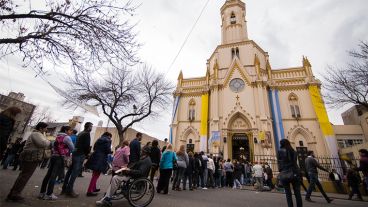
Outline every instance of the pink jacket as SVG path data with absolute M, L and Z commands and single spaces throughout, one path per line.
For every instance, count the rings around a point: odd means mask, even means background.
M 123 167 L 126 167 L 128 165 L 129 161 L 130 150 L 129 146 L 124 146 L 126 147 L 120 147 L 115 153 L 114 158 L 112 164 L 114 172 L 115 171 Z

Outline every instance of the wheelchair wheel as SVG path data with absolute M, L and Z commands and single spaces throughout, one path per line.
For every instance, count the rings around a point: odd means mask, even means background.
M 149 205 L 152 201 L 153 200 L 155 191 L 153 183 L 148 179 L 146 178 L 141 178 L 133 181 L 130 185 L 128 191 L 128 195 L 127 199 L 130 205 L 136 207 L 145 207 Z

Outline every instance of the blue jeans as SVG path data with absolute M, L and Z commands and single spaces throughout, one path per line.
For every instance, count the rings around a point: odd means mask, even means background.
M 292 185 L 296 201 L 296 203 L 297 207 L 302 207 L 302 200 L 300 188 L 301 185 L 300 180 L 302 180 L 298 177 L 288 183 L 282 184 L 284 185 L 285 193 L 287 201 L 288 207 L 292 207 L 294 206 L 293 203 L 292 194 L 290 186 L 290 184 Z
M 203 172 L 203 177 L 202 188 L 207 186 L 208 176 L 208 170 L 206 167 Z
M 329 198 L 325 192 L 323 188 L 318 179 L 318 174 L 312 173 L 308 173 L 310 181 L 310 185 L 309 186 L 306 194 L 306 198 L 310 198 L 311 195 L 313 190 L 314 190 L 315 186 L 317 186 L 319 190 L 326 200 L 329 200 Z
M 73 191 L 73 189 L 74 183 L 80 172 L 82 168 L 83 163 L 85 158 L 85 155 L 74 155 L 73 153 L 72 158 L 72 164 L 69 168 L 65 176 L 64 183 L 62 189 L 64 192 L 69 193 Z
M 8 154 L 8 155 L 3 165 L 3 169 L 7 169 L 7 168 L 13 161 L 15 157 L 15 154 Z
M 64 158 L 61 156 L 52 156 L 50 160 L 50 166 L 43 180 L 41 188 L 40 193 L 46 193 L 47 195 L 51 195 L 53 192 L 56 179 L 56 178 L 60 171 L 64 166 Z M 46 188 L 47 188 L 47 192 L 46 192 Z
M 179 188 L 182 180 L 184 176 L 184 173 L 186 169 L 187 168 L 179 167 L 178 168 L 175 172 L 173 183 L 173 188 Z
M 245 173 L 244 177 L 244 181 L 245 185 L 250 185 L 251 183 L 251 173 Z

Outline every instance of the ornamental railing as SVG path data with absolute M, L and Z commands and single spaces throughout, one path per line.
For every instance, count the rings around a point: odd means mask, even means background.
M 327 157 L 316 157 L 314 158 L 318 161 L 320 165 L 330 171 L 334 168 L 338 172 L 345 181 L 346 177 L 347 172 L 350 168 L 354 168 L 359 165 L 359 160 L 357 159 L 346 159 Z M 258 162 L 263 164 L 266 163 L 270 166 L 273 171 L 274 177 L 275 175 L 276 177 L 279 172 L 277 159 L 275 156 L 261 155 L 254 155 L 254 162 Z M 325 181 L 329 180 L 329 172 L 321 171 L 323 170 L 318 170 L 319 175 L 319 179 Z M 301 168 L 302 173 L 305 174 L 305 170 L 304 163 L 302 163 L 305 159 L 306 158 L 302 159 L 299 159 L 298 163 L 300 168 Z M 362 178 L 362 173 L 361 176 Z

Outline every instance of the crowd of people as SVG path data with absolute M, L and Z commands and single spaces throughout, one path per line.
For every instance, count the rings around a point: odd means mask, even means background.
M 6 199 L 14 202 L 24 200 L 21 194 L 28 181 L 41 163 L 41 168 L 47 165 L 48 169 L 43 179 L 38 198 L 45 200 L 55 200 L 59 198 L 53 192 L 56 183 L 62 183 L 62 189 L 61 194 L 73 198 L 80 196 L 74 189 L 74 184 L 77 178 L 81 173 L 83 167 L 92 171 L 92 176 L 86 191 L 86 196 L 97 196 L 101 189 L 97 189 L 97 183 L 101 174 L 106 174 L 110 169 L 112 176 L 110 184 L 102 198 L 96 202 L 96 206 L 112 206 L 112 198 L 122 182 L 126 181 L 132 178 L 147 177 L 153 182 L 157 176 L 156 192 L 162 194 L 168 194 L 170 182 L 172 182 L 171 190 L 176 191 L 216 188 L 226 188 L 241 189 L 245 186 L 255 186 L 257 191 L 273 190 L 275 186 L 284 188 L 288 206 L 293 206 L 291 186 L 294 192 L 297 207 L 302 207 L 300 187 L 304 187 L 306 191 L 305 201 L 312 202 L 311 195 L 316 185 L 329 204 L 332 200 L 324 191 L 318 177 L 318 169 L 329 172 L 329 170 L 322 167 L 314 157 L 313 152 L 309 152 L 304 164 L 306 169 L 304 176 L 308 178 L 309 185 L 307 189 L 303 184 L 302 174 L 297 161 L 297 154 L 287 139 L 280 140 L 280 149 L 277 154 L 278 166 L 280 172 L 275 183 L 271 166 L 267 163 L 256 162 L 252 163 L 244 160 L 233 160 L 227 159 L 202 152 L 187 152 L 185 145 L 181 145 L 177 151 L 173 151 L 173 146 L 165 141 L 165 145 L 161 149 L 157 140 L 147 143 L 142 147 L 142 134 L 138 132 L 132 141 L 125 140 L 115 150 L 113 155 L 111 143 L 112 134 L 108 132 L 103 133 L 93 146 L 93 152 L 91 153 L 91 139 L 90 134 L 93 124 L 89 122 L 85 123 L 84 130 L 79 133 L 69 126 L 63 126 L 53 142 L 49 141 L 44 135 L 47 129 L 47 124 L 42 122 L 38 123 L 28 138 L 23 141 L 19 139 L 13 144 L 3 146 L 5 141 L 7 143 L 14 123 L 5 123 L 12 119 L 20 111 L 12 109 L 0 114 L 1 128 L 0 132 L 1 144 L 1 159 L 4 170 L 11 164 L 15 171 L 20 163 L 20 172 Z M 368 153 L 366 149 L 360 149 L 361 158 L 359 167 L 349 169 L 346 176 L 350 189 L 349 200 L 356 194 L 361 201 L 363 199 L 359 190 L 360 179 L 358 171 L 362 171 L 364 175 L 364 181 L 368 187 Z M 336 170 L 332 170 L 329 177 L 339 192 L 344 192 L 342 185 L 342 178 Z

